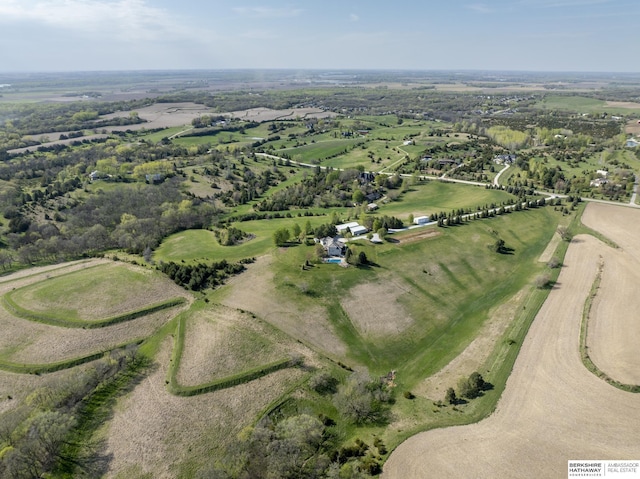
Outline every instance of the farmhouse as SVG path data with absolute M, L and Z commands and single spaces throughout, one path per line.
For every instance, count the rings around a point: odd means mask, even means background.
M 413 222 L 414 222 L 415 225 L 421 225 L 425 224 L 429 222 L 429 216 L 418 216 L 420 217 L 415 217 Z
M 517 156 L 514 154 L 508 154 L 504 155 L 497 155 L 494 159 L 493 161 L 497 164 L 501 164 L 508 165 L 515 163 Z
M 326 237 L 319 240 L 325 250 L 328 256 L 337 256 L 341 257 L 345 255 L 344 254 L 346 248 L 345 244 L 340 241 L 338 237 Z

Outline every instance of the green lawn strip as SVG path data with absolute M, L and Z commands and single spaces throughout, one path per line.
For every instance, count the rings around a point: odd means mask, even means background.
M 296 362 L 291 358 L 287 358 L 272 362 L 212 381 L 200 385 L 192 386 L 182 386 L 178 384 L 177 376 L 180 366 L 184 345 L 187 315 L 183 313 L 178 317 L 176 330 L 174 340 L 174 347 L 171 362 L 169 369 L 168 389 L 170 393 L 179 396 L 193 396 L 223 389 L 246 383 L 282 369 L 296 366 Z
M 145 339 L 135 339 L 88 355 L 51 363 L 41 364 L 32 364 L 18 363 L 4 360 L 0 360 L 0 370 L 21 374 L 44 374 L 74 367 L 100 358 L 111 351 L 127 347 L 133 345 L 140 345 Z
M 587 369 L 595 375 L 615 387 L 624 391 L 635 393 L 640 393 L 640 385 L 625 384 L 612 378 L 597 367 L 590 357 L 587 342 L 588 325 L 592 306 L 600 285 L 604 267 L 604 263 L 600 262 L 598 266 L 598 270 L 589 294 L 586 299 L 584 304 L 581 323 L 580 336 L 580 353 L 582 362 Z
M 185 303 L 185 298 L 181 297 L 174 298 L 157 303 L 151 305 L 141 309 L 112 317 L 96 321 L 91 321 L 61 318 L 48 314 L 34 312 L 20 306 L 11 298 L 11 292 L 5 294 L 2 298 L 3 305 L 7 311 L 20 318 L 53 326 L 79 328 L 89 329 L 100 328 L 135 319 L 166 309 L 174 307 Z

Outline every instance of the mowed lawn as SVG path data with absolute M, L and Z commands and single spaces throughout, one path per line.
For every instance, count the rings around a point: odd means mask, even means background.
M 373 372 L 383 374 L 393 369 L 400 371 L 403 387 L 412 387 L 417 381 L 437 371 L 457 355 L 475 336 L 486 319 L 490 309 L 503 302 L 532 281 L 544 266 L 537 259 L 554 233 L 559 215 L 550 208 L 541 208 L 473 222 L 450 228 L 432 228 L 436 234 L 429 239 L 402 242 L 403 233 L 391 236 L 391 242 L 375 246 L 366 241 L 351 245 L 356 252 L 363 251 L 374 265 L 364 268 L 341 268 L 335 265 L 320 264 L 304 272 L 299 266 L 312 254 L 312 247 L 299 246 L 280 253 L 274 265 L 278 291 L 290 300 L 311 301 L 327 309 L 327 314 L 336 331 L 349 346 L 348 361 L 368 367 Z M 383 325 L 397 320 L 404 324 L 398 333 L 373 336 L 365 335 L 358 325 L 364 321 Z M 369 318 L 350 317 L 340 305 L 348 300 L 369 303 Z M 512 250 L 507 254 L 496 253 L 492 246 L 499 237 Z M 404 315 L 411 316 L 408 324 Z M 375 311 L 384 311 L 385 317 Z
M 430 215 L 443 211 L 448 213 L 453 210 L 470 208 L 475 211 L 478 206 L 484 207 L 492 203 L 499 204 L 503 201 L 509 201 L 515 199 L 513 195 L 501 190 L 488 189 L 484 187 L 435 181 L 428 181 L 422 182 L 418 181 L 397 201 L 384 204 L 377 202 L 380 206 L 379 214 L 395 216 L 405 220 L 410 213 L 415 216 Z M 412 179 L 405 179 L 406 182 Z

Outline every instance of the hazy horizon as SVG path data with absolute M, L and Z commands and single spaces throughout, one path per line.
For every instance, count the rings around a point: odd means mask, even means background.
M 253 2 L 234 3 L 218 0 L 206 3 L 190 0 L 177 3 L 166 0 L 0 0 L 0 43 L 11 46 L 0 53 L 0 72 L 40 72 L 161 71 L 190 70 L 355 70 L 637 73 L 640 67 L 633 59 L 633 47 L 640 39 L 637 21 L 640 17 L 640 3 L 622 0 L 527 0 L 483 2 L 453 0 L 445 3 L 438 3 L 401 0 L 394 3 L 328 0 L 323 2 L 273 0 L 264 5 Z

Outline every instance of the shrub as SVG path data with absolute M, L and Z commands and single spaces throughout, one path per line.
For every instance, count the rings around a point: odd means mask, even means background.
M 312 376 L 309 382 L 309 385 L 312 389 L 321 394 L 332 394 L 336 392 L 338 383 L 337 379 L 332 376 L 326 372 L 321 372 L 313 376 Z

